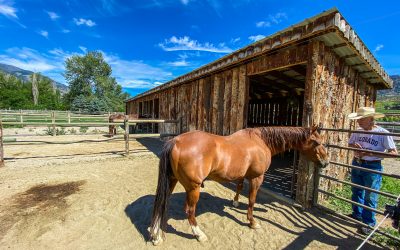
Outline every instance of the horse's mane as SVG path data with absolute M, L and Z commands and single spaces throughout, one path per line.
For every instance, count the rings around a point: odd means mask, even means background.
M 264 142 L 271 150 L 275 152 L 284 151 L 300 144 L 306 140 L 311 136 L 311 129 L 307 128 L 299 127 L 261 127 L 257 128 L 248 129 L 250 133 L 254 133 L 260 136 L 260 137 Z

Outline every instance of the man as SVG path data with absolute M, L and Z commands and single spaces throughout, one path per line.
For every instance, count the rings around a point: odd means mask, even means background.
M 396 146 L 391 136 L 357 133 L 353 133 L 349 140 L 349 147 L 383 152 L 388 151 L 386 153 L 397 154 Z M 359 126 L 358 130 L 385 133 L 390 133 L 385 129 L 376 125 L 375 124 L 375 119 L 384 117 L 384 114 L 376 113 L 374 108 L 368 107 L 362 107 L 357 109 L 357 113 L 352 113 L 347 117 L 352 120 L 356 120 Z M 353 183 L 374 189 L 379 190 L 381 186 L 382 176 L 379 174 L 363 171 L 356 169 L 352 169 L 351 175 Z M 377 154 L 360 152 L 355 151 L 352 165 L 358 166 L 378 171 L 382 171 L 381 161 L 383 157 Z M 377 208 L 378 194 L 360 188 L 352 187 L 352 200 L 356 202 L 372 208 Z M 351 216 L 352 217 L 367 224 L 372 227 L 376 225 L 375 213 L 359 206 L 353 205 L 353 212 Z M 361 232 L 368 235 L 372 230 L 367 227 L 361 227 Z

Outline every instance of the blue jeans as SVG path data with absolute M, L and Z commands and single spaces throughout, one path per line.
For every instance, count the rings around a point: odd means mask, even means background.
M 353 183 L 374 189 L 379 190 L 381 186 L 382 180 L 382 176 L 379 174 L 364 171 L 356 169 L 352 169 L 351 175 L 351 179 Z M 378 194 L 373 192 L 368 191 L 360 188 L 352 187 L 352 200 L 359 203 L 372 208 L 377 208 L 378 198 Z M 359 206 L 353 205 L 353 215 L 352 213 L 353 218 L 357 219 L 371 226 L 375 226 L 376 222 L 375 216 L 375 212 L 365 209 Z M 363 162 L 361 164 L 354 160 L 353 159 L 352 165 L 358 166 L 378 171 L 382 171 L 382 166 L 380 162 L 368 163 Z

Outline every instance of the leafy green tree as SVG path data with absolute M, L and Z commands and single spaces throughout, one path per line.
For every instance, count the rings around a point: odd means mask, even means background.
M 36 98 L 38 99 L 38 103 L 35 106 L 34 101 L 34 95 L 32 89 L 32 82 L 26 82 L 14 76 L 8 74 L 0 73 L 0 108 L 23 109 L 43 109 L 62 110 L 63 107 L 61 99 L 61 95 L 59 91 L 54 89 L 53 84 L 50 79 L 43 77 L 38 73 L 36 73 L 36 80 L 35 78 L 37 89 Z
M 124 109 L 123 100 L 127 98 L 127 94 L 123 93 L 120 85 L 116 82 L 115 78 L 111 76 L 112 70 L 109 64 L 105 61 L 101 52 L 93 51 L 83 56 L 75 55 L 67 59 L 65 63 L 66 71 L 65 76 L 70 88 L 69 92 L 65 97 L 66 104 L 74 110 L 85 110 L 108 111 L 119 111 Z
M 0 73 L 0 108 L 5 109 L 11 108 L 12 109 L 27 109 L 33 107 L 31 87 L 26 84 L 21 80 L 13 76 L 8 74 Z

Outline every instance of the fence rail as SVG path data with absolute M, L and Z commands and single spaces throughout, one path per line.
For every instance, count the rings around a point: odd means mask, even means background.
M 314 192 L 314 205 L 320 208 L 328 211 L 330 209 L 326 207 L 319 203 L 318 198 L 319 194 L 322 194 L 326 196 L 341 200 L 352 205 L 355 205 L 382 215 L 384 215 L 384 211 L 377 209 L 372 208 L 343 197 L 328 191 L 320 188 L 319 182 L 321 179 L 325 179 L 353 187 L 376 193 L 387 197 L 391 199 L 396 200 L 399 194 L 393 194 L 374 189 L 343 180 L 321 173 L 319 170 L 316 177 L 316 182 Z M 393 155 L 393 154 L 376 151 L 336 145 L 327 143 L 326 146 L 329 148 L 335 148 L 345 150 L 360 152 L 371 153 L 381 157 L 400 158 L 400 155 Z M 344 167 L 350 169 L 356 169 L 361 170 L 367 172 L 375 173 L 390 177 L 397 179 L 400 179 L 400 175 L 383 173 L 383 172 L 366 168 L 333 161 L 332 160 L 330 166 L 340 167 Z M 400 136 L 400 133 L 385 133 L 366 131 L 343 129 L 325 128 L 321 129 L 328 132 L 355 133 L 372 134 L 379 135 L 396 136 Z M 377 230 L 377 232 L 388 237 L 392 239 L 400 242 L 400 238 L 389 234 L 381 230 Z M 371 227 L 363 223 L 356 221 L 356 223 L 366 226 Z M 344 216 L 337 212 L 331 210 L 331 212 Z M 389 125 L 393 125 L 393 123 L 385 123 L 385 125 Z
M 23 126 L 48 127 L 52 127 L 52 133 L 54 137 L 56 134 L 56 127 L 98 127 L 113 126 L 124 125 L 125 155 L 129 155 L 129 129 L 130 125 L 134 125 L 142 123 L 153 123 L 164 124 L 169 123 L 176 124 L 177 129 L 175 134 L 172 133 L 160 134 L 160 138 L 172 136 L 176 136 L 181 131 L 177 131 L 180 126 L 178 125 L 179 121 L 177 120 L 153 119 L 130 119 L 119 120 L 115 122 L 80 122 L 78 123 L 69 121 L 67 122 L 57 122 L 53 113 L 51 117 L 52 122 L 29 122 L 23 121 L 23 118 L 20 118 L 20 121 L 16 122 L 3 121 L 0 118 L 0 167 L 4 167 L 4 149 L 3 140 L 4 136 L 3 131 L 3 125 L 14 126 Z M 59 142 L 61 144 L 63 143 Z

